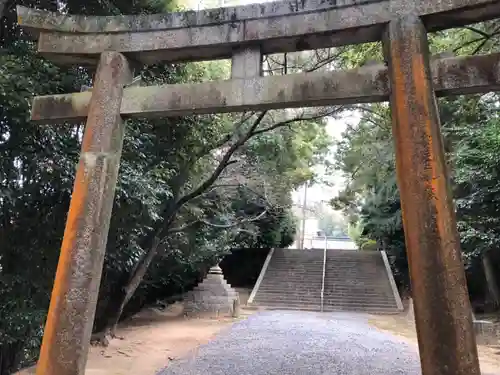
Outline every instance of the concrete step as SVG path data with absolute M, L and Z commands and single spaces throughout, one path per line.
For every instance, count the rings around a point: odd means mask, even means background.
M 343 268 L 349 268 L 353 269 L 364 268 L 373 268 L 386 267 L 382 264 L 384 263 L 373 262 L 375 261 L 367 262 L 355 262 L 335 261 L 327 260 L 325 267 L 326 269 Z
M 387 280 L 388 283 L 388 279 L 386 275 L 380 275 L 369 277 L 371 276 L 356 276 L 351 274 L 349 274 L 344 275 L 333 276 L 335 275 L 324 276 L 326 281 L 339 282 L 346 281 L 344 282 L 356 281 L 360 280 L 361 281 L 384 282 Z
M 270 271 L 291 272 L 317 272 L 322 273 L 323 269 L 320 267 L 315 268 L 313 267 L 308 268 L 294 267 L 290 266 L 290 267 L 285 266 L 281 267 L 269 266 L 266 272 Z
M 273 280 L 267 280 L 262 282 L 260 287 L 270 287 L 274 288 L 283 287 L 290 288 L 288 287 L 306 288 L 310 288 L 312 287 L 321 289 L 322 283 L 319 281 L 312 282 L 304 280 L 296 279 L 290 280 L 285 281 L 280 279 L 275 279 Z
M 367 294 L 373 293 L 378 294 L 382 292 L 393 295 L 392 290 L 389 285 L 385 286 L 386 285 L 371 285 L 369 284 L 365 285 L 361 284 L 355 285 L 351 284 L 351 285 L 346 284 L 344 285 L 337 284 L 333 285 L 325 285 L 324 290 L 326 292 L 332 292 L 345 293 L 356 294 L 360 293 Z
M 269 263 L 268 270 L 284 270 L 305 271 L 322 271 L 324 267 L 320 266 L 312 265 L 304 267 L 299 265 L 293 264 L 288 265 L 284 264 L 274 265 Z
M 382 259 L 381 255 L 380 253 L 376 254 L 372 254 L 368 255 L 359 253 L 337 253 L 327 252 L 326 254 L 326 258 L 329 259 L 338 259 L 359 260 L 381 259 Z
M 333 285 L 331 286 L 340 285 L 344 285 L 346 286 L 351 285 L 355 286 L 356 285 L 364 285 L 371 286 L 390 285 L 388 280 L 385 280 L 388 278 L 358 278 L 331 278 L 325 279 L 325 285 Z
M 373 314 L 398 314 L 401 312 L 395 308 L 390 308 L 368 307 L 350 307 L 337 306 L 333 307 L 327 306 L 323 306 L 323 312 L 363 312 Z
M 376 266 L 380 265 L 384 266 L 383 262 L 378 262 L 378 261 L 374 259 L 366 260 L 352 260 L 344 259 L 346 260 L 338 259 L 327 259 L 326 264 L 327 267 L 336 267 L 340 266 L 349 267 L 367 267 L 376 265 Z
M 320 293 L 314 294 L 301 293 L 301 294 L 297 293 L 291 294 L 283 294 L 276 292 L 265 292 L 261 293 L 257 293 L 256 297 L 254 298 L 259 299 L 276 299 L 280 300 L 285 299 L 312 299 L 317 300 L 315 299 L 320 299 Z
M 383 298 L 362 298 L 362 296 L 356 296 L 351 298 L 339 297 L 332 297 L 324 296 L 324 304 L 340 304 L 344 303 L 351 304 L 363 304 L 367 303 L 372 304 L 392 305 L 396 305 L 395 299 Z
M 273 289 L 268 288 L 266 289 L 261 289 L 257 292 L 256 297 L 260 295 L 283 295 L 308 296 L 315 296 L 319 297 L 321 294 L 320 289 L 310 289 L 312 290 L 304 289 L 295 289 L 291 288 Z
M 321 273 L 284 273 L 270 272 L 270 273 L 266 275 L 268 279 L 291 279 L 291 278 L 303 281 L 303 280 L 307 280 L 311 279 L 314 280 L 315 278 L 321 280 L 322 276 Z
M 292 264 L 290 263 L 301 265 L 319 264 L 323 264 L 323 257 L 312 258 L 310 257 L 305 258 L 297 257 L 293 258 L 279 257 L 275 257 L 273 256 L 270 261 L 270 264 Z
M 315 305 L 320 306 L 320 300 L 321 299 L 318 298 L 314 299 L 303 300 L 299 299 L 275 299 L 277 300 L 269 299 L 256 299 L 255 298 L 254 303 L 260 305 L 273 305 L 277 304 L 284 305 L 294 305 L 298 306 L 303 305 Z
M 362 291 L 371 290 L 390 289 L 390 283 L 364 283 L 357 281 L 350 283 L 343 282 L 343 283 L 339 282 L 335 283 L 325 283 L 325 289 L 338 289 L 345 290 Z
M 379 295 L 373 295 L 375 294 L 369 295 L 362 294 L 348 295 L 340 295 L 324 294 L 324 300 L 335 300 L 358 301 L 362 301 L 366 300 L 375 301 L 388 302 L 392 303 L 395 302 L 395 298 L 393 296 Z
M 371 289 L 375 290 L 386 289 L 390 289 L 391 285 L 380 282 L 375 283 L 367 281 L 359 280 L 354 280 L 351 282 L 340 281 L 334 282 L 325 282 L 325 289 L 341 289 L 358 291 L 369 290 Z
M 284 305 L 295 306 L 300 307 L 301 305 L 310 306 L 316 306 L 320 307 L 321 302 L 319 298 L 313 301 L 290 300 L 254 300 L 254 303 L 260 305 L 265 305 L 269 306 L 278 305 Z
M 287 304 L 279 305 L 281 304 L 273 305 L 269 305 L 263 304 L 261 305 L 255 305 L 257 306 L 264 309 L 269 310 L 286 310 L 307 311 L 320 311 L 322 306 L 318 305 L 291 305 Z
M 328 304 L 323 304 L 323 310 L 326 311 L 345 310 L 360 311 L 379 310 L 394 311 L 398 311 L 397 306 L 395 305 L 388 305 L 366 304 L 334 304 L 336 305 Z
M 323 257 L 322 255 L 314 257 L 302 257 L 298 256 L 294 257 L 277 256 L 275 255 L 271 258 L 270 263 L 285 263 L 306 264 L 322 264 L 323 262 Z
M 268 283 L 269 281 L 272 282 L 288 284 L 293 283 L 300 283 L 304 284 L 313 285 L 322 284 L 321 277 L 318 276 L 313 278 L 309 277 L 309 278 L 294 277 L 290 276 L 291 277 L 274 277 L 264 278 L 262 285 L 264 282 Z
M 306 281 L 298 279 L 288 280 L 275 279 L 273 280 L 267 280 L 262 282 L 259 289 L 262 288 L 269 287 L 277 289 L 277 288 L 281 287 L 290 288 L 288 287 L 299 288 L 317 288 L 321 289 L 322 284 L 321 281 L 310 282 L 310 281 L 304 282 Z
M 385 272 L 385 268 L 383 265 L 373 264 L 373 262 L 368 264 L 362 264 L 358 263 L 352 264 L 348 264 L 341 262 L 336 263 L 332 262 L 328 263 L 328 261 L 325 267 L 325 270 L 330 270 L 343 269 L 356 271 L 357 270 L 384 270 Z
M 350 302 L 358 302 L 363 303 L 361 302 L 367 301 L 377 303 L 392 304 L 396 303 L 394 298 L 384 297 L 378 297 L 370 296 L 372 297 L 360 296 L 349 296 L 351 297 L 343 296 L 328 296 L 324 295 L 324 301 L 327 302 L 343 302 L 341 301 Z
M 344 265 L 349 267 L 360 266 L 361 266 L 385 265 L 384 264 L 381 258 L 380 262 L 376 259 L 357 260 L 345 259 L 329 259 L 327 258 L 326 266 L 335 266 Z
M 283 268 L 284 269 L 276 268 L 268 268 L 266 271 L 266 275 L 278 275 L 278 276 L 290 274 L 297 274 L 302 276 L 309 275 L 316 275 L 320 278 L 324 272 L 320 269 L 314 270 L 291 269 Z
M 288 275 L 284 274 L 285 275 L 279 275 L 271 274 L 266 277 L 264 277 L 264 281 L 267 277 L 268 280 L 278 280 L 287 282 L 292 281 L 308 282 L 310 281 L 314 283 L 315 282 L 320 282 L 321 284 L 321 274 L 307 275 L 298 275 L 292 274 Z
M 366 297 L 375 296 L 383 296 L 389 298 L 395 298 L 391 290 L 382 289 L 369 291 L 354 291 L 346 289 L 345 290 L 325 289 L 324 291 L 324 295 L 347 296 L 362 296 Z
M 335 290 L 325 289 L 324 291 L 324 295 L 347 296 L 355 296 L 357 295 L 366 297 L 375 296 L 384 296 L 388 298 L 394 298 L 392 291 L 387 290 L 369 291 L 364 292 L 362 291 L 337 290 Z
M 317 280 L 321 282 L 322 276 L 321 278 L 321 274 L 303 274 L 305 275 L 298 274 L 300 275 L 294 274 L 276 274 L 272 273 L 268 275 L 267 274 L 267 279 L 271 280 L 283 280 L 287 281 L 289 280 L 306 281 L 313 280 L 311 281 Z M 266 278 L 265 276 L 264 279 Z
M 321 290 L 321 285 L 313 286 L 309 287 L 307 286 L 285 285 L 281 285 L 277 286 L 273 285 L 261 285 L 257 293 L 278 293 L 276 294 L 283 293 L 287 293 L 308 294 L 320 294 Z
M 339 268 L 341 267 L 333 269 L 329 268 L 325 269 L 325 274 L 358 274 L 362 275 L 367 273 L 371 275 L 380 274 L 386 274 L 386 273 L 385 269 L 375 268 L 348 268 L 350 267 L 343 268 Z
M 268 278 L 267 280 L 263 280 L 262 284 L 272 282 L 273 284 L 276 283 L 281 283 L 285 284 L 298 283 L 310 285 L 322 285 L 321 277 L 317 277 L 313 279 L 309 278 L 291 277 L 283 278 L 279 277 L 281 278 Z
M 293 285 L 289 287 L 288 286 L 279 288 L 268 285 L 261 285 L 256 293 L 271 293 L 278 294 L 284 292 L 289 293 L 294 290 L 296 294 L 321 294 L 321 284 L 314 287 L 308 287 L 300 286 Z
M 266 280 L 264 279 L 261 284 L 261 285 L 266 284 L 272 285 L 279 284 L 291 284 L 293 283 L 297 284 L 298 283 L 306 285 L 322 285 L 322 282 L 320 277 L 312 278 L 314 279 L 309 278 L 291 277 L 278 277 L 276 278 L 269 278 Z
M 259 305 L 269 305 L 267 306 L 280 305 L 299 306 L 303 305 L 310 306 L 316 306 L 320 307 L 321 302 L 319 298 L 318 298 L 314 300 L 300 300 L 296 299 L 296 300 L 292 299 L 286 300 L 279 300 L 255 299 L 253 303 Z
M 361 304 L 353 304 L 341 303 L 338 303 L 334 304 L 324 304 L 323 307 L 324 310 L 347 309 L 357 310 L 380 309 L 393 310 L 397 310 L 397 305 L 385 304 L 367 304 L 369 303 Z
M 384 272 L 385 274 L 385 268 L 378 267 L 372 266 L 374 265 L 360 266 L 346 266 L 342 265 L 336 266 L 335 267 L 330 265 L 330 266 L 325 267 L 325 271 L 328 272 L 342 272 L 347 271 L 358 272 L 358 273 L 367 271 L 368 272 Z
M 258 291 L 258 293 L 275 293 L 277 294 L 282 293 L 286 293 L 309 294 L 320 294 L 321 290 L 321 286 L 308 288 L 309 287 L 300 287 L 300 288 L 292 286 L 283 286 L 277 287 L 265 286 L 261 286 Z
M 301 299 L 305 300 L 310 299 L 319 301 L 320 297 L 320 293 L 314 294 L 305 294 L 307 293 L 299 294 L 285 293 L 285 294 L 266 292 L 260 294 L 255 297 L 257 299 L 271 299 L 271 300 L 275 299 L 279 300 L 288 299 L 301 300 Z
M 321 276 L 323 272 L 322 269 L 308 269 L 310 270 L 283 268 L 269 268 L 266 270 L 266 274 L 274 274 L 279 275 L 290 274 L 309 275 L 311 274 Z
M 269 265 L 294 265 L 300 267 L 318 266 L 318 267 L 323 265 L 323 259 L 319 260 L 303 259 L 302 260 L 298 259 L 291 261 L 290 259 L 289 261 L 281 259 L 276 259 L 270 261 Z
M 278 256 L 275 255 L 271 258 L 270 263 L 285 263 L 306 264 L 310 264 L 314 263 L 318 264 L 323 263 L 323 257 L 322 255 L 318 256 L 310 257 L 312 256 L 307 257 L 297 256 L 294 257 Z
M 365 299 L 360 298 L 356 299 L 348 299 L 340 298 L 338 299 L 324 298 L 324 304 L 327 305 L 369 305 L 392 306 L 397 306 L 395 300 L 390 301 L 390 300 Z
M 338 274 L 339 275 L 333 275 L 325 276 L 325 280 L 331 281 L 335 281 L 339 282 L 344 280 L 345 281 L 359 280 L 366 281 L 376 281 L 387 280 L 387 276 L 385 275 L 375 275 L 371 276 L 367 275 L 360 275 L 358 276 L 345 273 L 347 274 L 342 275 Z

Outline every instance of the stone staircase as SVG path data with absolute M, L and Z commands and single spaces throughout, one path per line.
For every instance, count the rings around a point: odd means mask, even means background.
M 307 251 L 291 249 L 275 249 L 272 256 L 264 276 L 253 301 L 253 304 L 262 307 L 273 309 L 285 309 L 321 311 L 321 294 L 323 271 L 323 250 L 307 250 Z
M 393 291 L 381 252 L 372 251 L 331 250 L 326 252 L 325 285 L 323 311 L 356 311 L 372 313 L 395 313 L 399 312 L 396 296 Z
M 388 275 L 382 252 L 365 252 L 349 250 L 326 250 L 326 259 L 324 259 L 325 252 L 321 249 L 302 250 L 294 249 L 275 249 L 268 262 L 264 265 L 262 273 L 249 300 L 249 305 L 263 308 L 320 311 L 355 311 L 373 313 L 399 313 L 402 308 L 398 294 L 393 292 L 393 281 Z M 320 292 L 324 290 L 322 299 Z

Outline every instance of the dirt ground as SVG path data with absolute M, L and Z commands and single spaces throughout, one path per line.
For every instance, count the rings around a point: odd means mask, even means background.
M 234 322 L 232 318 L 212 319 L 188 319 L 172 311 L 162 311 L 148 308 L 121 326 L 116 334 L 124 338 L 111 340 L 108 347 L 92 346 L 89 353 L 85 375 L 153 375 L 173 361 L 188 354 L 200 345 L 209 341 L 222 329 Z M 16 375 L 34 375 L 35 367 L 19 371 Z
M 126 326 L 119 330 L 118 335 L 123 336 L 123 340 L 112 340 L 107 348 L 97 347 L 91 348 L 87 364 L 86 375 L 153 375 L 160 369 L 167 366 L 169 362 L 186 355 L 200 345 L 209 341 L 222 329 L 230 325 L 235 320 L 230 318 L 216 319 L 187 319 L 172 313 L 148 309 L 127 322 Z
M 118 333 L 124 340 L 112 340 L 107 348 L 97 347 L 91 347 L 85 375 L 153 375 L 173 361 L 190 353 L 194 354 L 197 347 L 209 341 L 219 332 L 239 319 L 243 319 L 253 312 L 243 309 L 239 318 L 221 318 L 217 319 L 205 318 L 194 319 L 182 317 L 182 304 L 175 304 L 165 311 L 147 309 L 124 323 Z M 242 307 L 246 304 L 250 291 L 238 289 Z
M 216 334 L 236 321 L 244 318 L 254 312 L 243 309 L 250 291 L 238 289 L 241 303 L 243 308 L 239 318 L 185 318 L 182 313 L 182 307 L 180 303 L 172 305 L 167 309 L 161 310 L 152 308 L 146 309 L 132 318 L 123 322 L 117 332 L 118 336 L 123 337 L 123 340 L 117 339 L 111 340 L 108 347 L 92 346 L 89 353 L 85 375 L 155 375 L 159 370 L 178 358 L 194 353 L 197 347 L 211 340 Z M 35 366 L 18 372 L 14 375 L 33 375 L 35 371 Z
M 416 333 L 414 323 L 403 315 L 399 315 L 395 316 L 372 316 L 369 323 L 380 330 L 391 333 L 396 336 L 398 336 L 409 343 L 418 346 Z M 500 346 L 494 346 L 478 345 L 478 349 L 480 362 L 481 371 L 487 373 L 496 373 L 500 374 Z

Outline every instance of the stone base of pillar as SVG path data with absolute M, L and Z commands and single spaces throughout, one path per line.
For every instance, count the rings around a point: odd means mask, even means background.
M 473 325 L 476 336 L 477 343 L 483 345 L 498 345 L 500 336 L 498 330 L 497 325 L 491 321 L 485 320 L 480 320 L 476 319 L 474 312 L 472 312 L 473 320 Z M 406 316 L 407 320 L 413 324 L 414 324 L 415 320 L 413 305 L 413 301 L 410 297 L 409 302 L 408 310 Z
M 238 312 L 234 309 L 238 307 L 239 297 L 238 293 L 228 284 L 224 278 L 220 267 L 216 266 L 211 268 L 206 278 L 192 291 L 187 293 L 184 301 L 184 314 L 188 316 L 208 316 L 215 317 L 232 316 Z

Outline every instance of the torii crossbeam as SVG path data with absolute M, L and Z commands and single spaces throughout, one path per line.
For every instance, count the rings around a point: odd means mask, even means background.
M 478 357 L 449 181 L 442 143 L 436 96 L 498 91 L 500 86 L 500 54 L 430 59 L 427 32 L 456 27 L 500 17 L 500 0 L 294 0 L 238 7 L 154 15 L 97 17 L 71 16 L 18 7 L 18 20 L 38 41 L 38 52 L 57 63 L 98 65 L 92 92 L 35 97 L 31 117 L 38 123 L 87 119 L 81 154 L 37 371 L 37 375 L 83 375 L 87 356 L 123 140 L 122 118 L 162 116 L 328 105 L 391 100 L 397 170 L 414 301 L 416 322 L 423 375 L 480 375 Z M 261 54 L 289 52 L 368 42 L 383 41 L 387 66 L 368 66 L 354 70 L 261 77 Z M 130 65 L 182 61 L 232 58 L 232 80 L 205 83 L 146 87 L 126 87 L 132 78 Z

